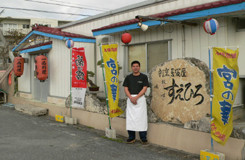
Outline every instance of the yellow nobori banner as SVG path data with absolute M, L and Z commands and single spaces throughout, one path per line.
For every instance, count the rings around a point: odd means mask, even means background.
M 117 55 L 118 45 L 116 44 L 112 44 L 108 45 L 102 45 L 102 49 L 103 57 L 105 72 L 105 78 L 108 91 L 108 102 L 110 110 L 109 112 L 109 116 L 111 117 L 115 117 L 121 115 L 123 112 L 118 105 L 119 97 L 119 83 L 118 72 Z
M 235 50 L 219 48 L 213 48 L 213 70 L 214 68 L 213 75 L 213 94 L 214 96 L 212 106 L 213 106 L 212 111 L 213 120 L 211 122 L 211 132 L 212 138 L 220 144 L 224 145 L 228 139 L 233 129 L 233 114 L 232 107 L 235 99 L 239 84 L 239 71 L 237 61 L 239 53 L 239 49 Z

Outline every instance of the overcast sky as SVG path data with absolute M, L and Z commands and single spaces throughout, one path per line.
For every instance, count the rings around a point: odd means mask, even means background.
M 112 10 L 123 7 L 133 4 L 145 1 L 146 0 L 0 0 L 0 7 L 15 8 L 28 9 L 35 10 L 39 10 L 55 12 L 70 13 L 86 15 L 94 15 L 111 10 Z M 13 9 L 4 9 L 4 10 L 0 15 L 1 17 L 5 17 L 9 16 L 15 18 L 27 18 L 31 17 L 40 18 L 46 18 L 64 20 L 77 20 L 88 17 L 89 16 L 82 16 L 63 14 L 58 14 L 39 12 L 21 10 Z M 75 6 L 73 7 L 68 7 L 63 5 Z M 49 3 L 57 4 L 59 5 L 46 4 Z M 3 9 L 4 8 L 0 8 L 0 13 Z M 82 7 L 80 8 L 75 8 L 77 7 Z

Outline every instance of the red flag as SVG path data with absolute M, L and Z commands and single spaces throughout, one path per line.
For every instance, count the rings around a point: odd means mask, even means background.
M 87 63 L 85 55 L 85 52 L 84 48 L 73 48 L 72 51 L 72 87 L 79 88 L 87 88 Z

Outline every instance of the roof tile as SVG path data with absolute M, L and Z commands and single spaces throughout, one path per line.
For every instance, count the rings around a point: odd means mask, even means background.
M 56 35 L 67 37 L 81 38 L 92 39 L 96 39 L 93 37 L 86 36 L 84 35 L 78 34 L 67 32 L 61 31 L 61 29 L 59 28 L 54 28 L 42 26 L 34 25 L 32 28 L 32 32 L 33 30 L 42 32 L 51 34 Z

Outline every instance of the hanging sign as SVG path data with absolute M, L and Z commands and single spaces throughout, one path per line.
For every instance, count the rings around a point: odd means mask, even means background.
M 84 108 L 84 104 L 85 98 L 86 88 L 72 88 L 72 107 L 75 108 Z
M 84 48 L 73 48 L 72 51 L 72 87 L 79 88 L 87 88 L 87 63 L 85 55 L 85 51 Z
M 235 50 L 220 48 L 213 48 L 213 70 L 214 68 L 213 75 L 213 93 L 214 97 L 212 107 L 213 105 L 212 113 L 213 119 L 211 122 L 211 132 L 212 138 L 220 144 L 224 145 L 228 139 L 233 129 L 233 114 L 232 107 L 235 100 L 239 84 L 239 71 L 237 61 L 239 53 L 238 49 L 234 51 Z
M 121 115 L 123 112 L 119 106 L 118 107 L 119 97 L 119 83 L 118 72 L 117 55 L 118 45 L 116 44 L 111 44 L 109 45 L 102 45 L 102 49 L 104 64 L 105 72 L 105 76 L 108 94 L 108 102 L 110 110 L 109 112 L 109 116 L 111 117 L 115 117 Z
M 84 104 L 85 94 L 87 86 L 87 63 L 85 55 L 85 51 L 84 48 L 73 48 L 72 51 L 72 86 L 71 90 L 72 94 L 72 107 L 77 108 L 84 108 Z

